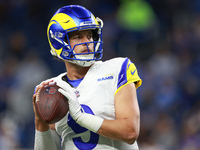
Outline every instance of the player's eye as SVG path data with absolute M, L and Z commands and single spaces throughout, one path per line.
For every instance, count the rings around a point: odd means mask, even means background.
M 72 38 L 73 39 L 81 39 L 83 37 L 81 35 L 77 35 Z
M 92 34 L 91 34 L 87 36 L 88 39 L 92 39 Z

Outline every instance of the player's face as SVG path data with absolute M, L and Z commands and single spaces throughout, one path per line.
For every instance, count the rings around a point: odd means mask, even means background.
M 84 44 L 86 41 L 87 42 L 92 42 L 93 40 L 92 31 L 90 30 L 84 30 L 82 31 L 77 31 L 69 33 L 69 39 L 72 49 L 75 46 L 75 48 L 74 49 L 75 53 L 88 53 L 88 50 L 86 44 Z M 94 45 L 93 43 L 89 43 L 87 44 L 90 52 L 93 52 L 94 50 Z M 79 44 L 80 44 L 76 46 L 74 45 Z M 81 44 L 79 43 L 84 43 L 83 44 Z

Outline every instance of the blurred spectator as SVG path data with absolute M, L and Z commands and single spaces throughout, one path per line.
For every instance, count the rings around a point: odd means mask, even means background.
M 26 123 L 31 121 L 34 116 L 33 115 L 33 111 L 29 111 L 32 110 L 32 105 L 29 100 L 32 96 L 35 86 L 41 82 L 43 80 L 50 77 L 51 73 L 50 75 L 49 67 L 36 57 L 38 56 L 33 52 L 37 50 L 31 48 L 31 51 L 25 55 L 25 56 L 24 60 L 17 64 L 16 72 L 13 75 L 13 80 L 14 80 L 11 86 L 8 90 L 7 97 L 7 106 L 10 111 L 14 114 L 15 114 L 16 120 L 17 120 L 21 123 Z
M 150 4 L 144 0 L 121 0 L 121 3 L 118 9 L 117 18 L 117 20 L 120 26 L 125 29 L 129 31 L 141 32 L 145 32 L 150 29 L 155 25 L 156 17 L 152 8 Z
M 21 147 L 21 144 L 18 137 L 18 127 L 14 121 L 13 118 L 9 117 L 8 116 L 4 117 L 1 116 L 0 131 L 0 149 L 5 150 L 12 150 L 17 149 Z

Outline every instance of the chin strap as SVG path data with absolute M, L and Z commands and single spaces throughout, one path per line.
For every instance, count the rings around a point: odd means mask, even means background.
M 67 61 L 74 64 L 84 67 L 88 67 L 92 65 L 92 63 L 93 65 L 95 61 L 87 61 L 73 60 L 65 60 Z
M 92 65 L 93 63 L 94 65 L 95 60 L 85 61 L 83 60 L 89 59 L 93 59 L 94 55 L 95 54 L 88 54 L 86 55 L 76 55 L 75 57 L 78 59 L 83 59 L 81 60 L 65 60 L 67 61 L 78 65 L 84 67 L 88 67 Z

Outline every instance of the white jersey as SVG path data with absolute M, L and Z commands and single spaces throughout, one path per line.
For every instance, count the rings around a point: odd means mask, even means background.
M 115 120 L 115 114 L 114 95 L 125 85 L 134 82 L 136 86 L 136 88 L 140 86 L 142 82 L 138 75 L 137 70 L 134 64 L 127 58 L 116 58 L 104 62 L 100 61 L 94 63 L 89 70 L 84 78 L 81 82 L 76 88 L 76 92 L 79 102 L 83 108 L 85 112 L 108 120 Z M 75 122 L 68 113 L 64 118 L 55 124 L 56 129 L 57 133 L 61 136 L 62 140 L 61 147 L 62 145 L 62 150 L 79 150 L 77 149 L 86 150 L 107 150 L 105 149 L 114 150 L 138 150 L 137 142 L 131 145 L 127 144 L 124 142 L 113 140 L 92 132 L 87 129 L 82 127 Z M 60 75 L 55 78 L 59 78 L 65 76 L 67 72 Z

